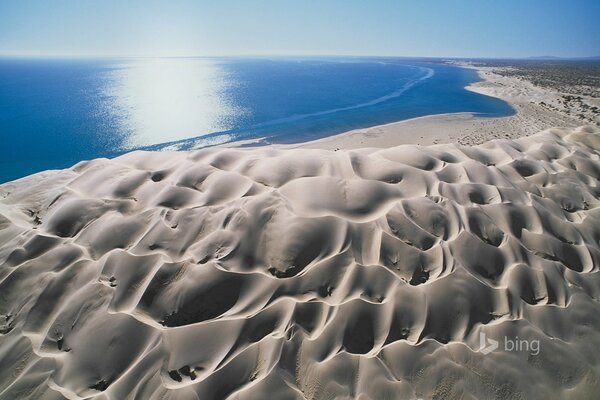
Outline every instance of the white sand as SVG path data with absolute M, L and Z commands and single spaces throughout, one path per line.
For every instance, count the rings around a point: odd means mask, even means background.
M 363 129 L 359 129 L 313 141 L 285 146 L 275 145 L 281 148 L 295 148 L 300 147 L 330 149 L 354 149 L 368 147 L 386 148 L 406 144 L 428 145 L 446 143 L 456 143 L 464 145 L 477 145 L 495 139 L 524 137 L 554 127 L 576 127 L 589 123 L 576 115 L 580 110 L 567 109 L 561 102 L 564 93 L 551 89 L 538 87 L 527 81 L 521 79 L 498 75 L 496 67 L 475 67 L 463 64 L 463 66 L 476 69 L 482 80 L 466 88 L 481 94 L 499 98 L 509 103 L 516 111 L 516 115 L 499 118 L 481 118 L 469 113 L 454 113 L 422 117 Z M 223 146 L 249 145 L 253 141 L 243 141 Z M 587 102 L 592 105 L 600 105 L 597 99 L 587 98 Z M 550 106 L 542 106 L 542 102 Z
M 100 159 L 78 164 L 69 170 L 44 172 L 0 186 L 0 399 L 27 399 L 330 399 L 334 398 L 389 399 L 593 399 L 600 391 L 600 133 L 589 128 L 547 131 L 528 138 L 493 141 L 477 147 L 442 145 L 427 147 L 406 145 L 384 150 L 337 151 L 298 149 L 207 149 L 193 152 L 133 153 L 112 160 Z M 504 338 L 539 341 L 539 352 L 497 350 L 485 355 L 480 345 L 480 333 L 503 344 Z

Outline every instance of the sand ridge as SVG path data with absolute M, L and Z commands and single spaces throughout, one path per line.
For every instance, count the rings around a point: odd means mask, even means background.
M 69 170 L 44 172 L 0 186 L 0 398 L 71 399 L 159 399 L 500 398 L 512 399 L 591 398 L 599 392 L 600 352 L 600 131 L 584 127 L 573 129 L 552 129 L 524 139 L 492 141 L 479 146 L 442 145 L 332 151 L 313 149 L 207 149 L 189 152 L 134 152 L 112 160 L 100 159 L 80 163 Z M 480 345 L 480 333 L 500 342 L 506 337 L 540 341 L 540 353 L 496 351 L 485 355 Z

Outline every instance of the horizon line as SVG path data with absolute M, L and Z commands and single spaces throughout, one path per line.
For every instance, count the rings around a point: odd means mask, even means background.
M 418 59 L 455 59 L 478 60 L 544 60 L 548 61 L 557 60 L 571 60 L 600 59 L 600 55 L 576 56 L 555 56 L 551 55 L 537 56 L 435 56 L 393 55 L 371 55 L 349 54 L 276 54 L 260 53 L 254 54 L 250 53 L 230 54 L 190 55 L 172 55 L 116 54 L 76 54 L 60 53 L 52 54 L 0 53 L 0 58 L 35 58 L 58 59 L 71 59 L 75 58 L 86 59 L 117 58 L 255 58 L 272 57 L 276 58 L 297 57 L 327 57 L 336 58 L 340 57 L 361 58 L 395 58 Z

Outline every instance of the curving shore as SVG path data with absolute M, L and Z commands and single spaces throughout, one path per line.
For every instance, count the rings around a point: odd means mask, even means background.
M 581 110 L 572 110 L 572 106 L 563 104 L 563 96 L 569 96 L 569 92 L 562 92 L 556 89 L 539 87 L 527 80 L 499 75 L 501 68 L 488 66 L 474 66 L 470 64 L 458 64 L 463 67 L 476 69 L 482 80 L 465 88 L 484 95 L 500 98 L 510 104 L 517 112 L 513 116 L 498 118 L 484 118 L 468 113 L 456 113 L 426 116 L 393 123 L 355 130 L 313 141 L 292 145 L 285 147 L 301 147 L 331 149 L 355 149 L 365 147 L 387 148 L 403 144 L 415 144 L 426 145 L 446 143 L 456 143 L 464 145 L 477 145 L 493 139 L 513 139 L 534 134 L 553 127 L 575 127 L 590 124 L 590 120 L 577 115 Z M 590 104 L 600 106 L 600 100 L 588 96 L 585 100 Z M 600 115 L 595 120 L 595 125 L 600 126 Z
M 592 399 L 600 390 L 600 131 L 596 128 L 551 129 L 526 138 L 497 140 L 473 147 L 455 144 L 333 151 L 318 149 L 207 149 L 190 152 L 134 152 L 111 160 L 97 159 L 60 171 L 47 171 L 0 186 L 0 398 L 59 399 L 326 399 L 330 398 L 477 399 Z

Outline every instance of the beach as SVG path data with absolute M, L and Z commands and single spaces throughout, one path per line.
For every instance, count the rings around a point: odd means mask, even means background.
M 0 19 L 0 400 L 600 400 L 600 40 L 600 1 L 321 1 L 183 1 L 112 1 L 2 2 Z
M 0 185 L 0 399 L 327 399 L 594 399 L 600 390 L 600 190 L 600 128 L 595 126 L 593 108 L 587 115 L 541 104 L 565 104 L 565 94 L 478 66 L 485 79 L 467 89 L 508 101 L 517 114 L 501 118 L 483 118 L 462 112 L 431 116 L 349 132 L 302 144 L 253 146 L 253 142 L 187 151 L 134 151 L 117 157 L 82 161 L 67 169 L 45 171 Z
M 302 143 L 362 127 L 374 126 L 431 114 L 470 111 L 489 116 L 512 115 L 512 108 L 502 100 L 468 91 L 463 88 L 478 79 L 475 71 L 440 62 L 378 58 L 297 58 L 293 59 L 236 57 L 232 58 L 175 58 L 64 60 L 0 58 L 0 99 L 2 139 L 10 145 L 0 147 L 0 183 L 45 170 L 67 168 L 80 161 L 103 157 L 112 158 L 133 150 L 190 150 L 235 142 L 259 142 L 263 144 Z
M 530 135 L 552 127 L 575 127 L 588 124 L 596 125 L 600 124 L 600 114 L 588 114 L 584 117 L 577 115 L 582 111 L 569 104 L 564 104 L 564 96 L 570 96 L 572 87 L 564 87 L 560 90 L 539 87 L 526 80 L 499 75 L 499 67 L 475 66 L 471 63 L 454 63 L 462 67 L 475 69 L 482 80 L 466 87 L 467 90 L 504 100 L 515 109 L 516 115 L 498 118 L 482 118 L 470 113 L 454 113 L 427 116 L 363 129 L 359 129 L 313 141 L 289 146 L 298 147 L 333 149 L 354 149 L 364 147 L 375 147 L 382 148 L 405 144 L 414 144 L 427 145 L 443 143 L 457 143 L 467 145 L 477 145 L 493 139 L 516 138 Z M 593 106 L 600 106 L 600 101 L 597 97 L 585 96 L 582 101 Z

